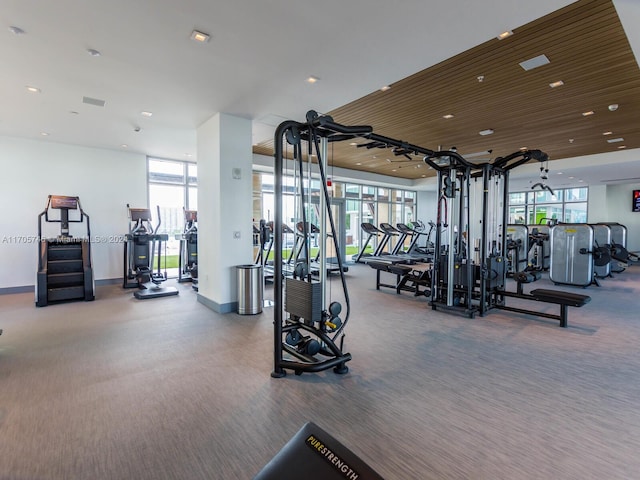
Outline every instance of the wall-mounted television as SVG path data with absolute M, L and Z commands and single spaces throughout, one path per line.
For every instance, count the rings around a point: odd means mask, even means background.
M 632 210 L 634 212 L 640 212 L 640 190 L 633 190 L 633 194 L 632 201 L 633 199 Z

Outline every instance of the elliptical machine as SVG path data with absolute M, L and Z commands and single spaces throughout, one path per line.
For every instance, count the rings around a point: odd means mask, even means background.
M 157 207 L 158 223 L 154 229 L 151 223 L 152 219 L 150 208 L 132 208 L 127 204 L 130 220 L 129 233 L 125 235 L 124 250 L 124 269 L 123 288 L 139 288 L 133 295 L 138 299 L 146 299 L 177 295 L 179 291 L 174 287 L 162 287 L 161 283 L 167 280 L 166 271 L 161 273 L 162 243 L 168 241 L 168 234 L 157 234 L 161 224 L 159 207 Z M 156 253 L 158 258 L 156 271 L 154 271 L 154 261 Z
M 191 281 L 194 285 L 197 284 L 198 269 L 197 268 L 197 240 L 198 236 L 197 221 L 197 211 L 184 209 L 185 225 L 183 233 L 176 238 L 180 241 L 179 267 L 178 278 L 179 283 Z

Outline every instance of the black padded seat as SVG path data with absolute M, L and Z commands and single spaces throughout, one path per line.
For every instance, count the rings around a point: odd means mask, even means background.
M 357 456 L 325 431 L 313 423 L 309 422 L 303 426 L 262 470 L 255 476 L 253 480 L 350 480 L 383 480 L 383 478 L 367 465 Z
M 576 307 L 580 307 L 590 302 L 591 298 L 590 296 L 582 295 L 563 291 L 542 289 L 535 289 L 529 293 L 537 300 L 544 302 Z
M 404 275 L 412 271 L 414 269 L 411 267 L 406 265 L 400 264 L 391 264 L 389 265 L 388 266 L 388 271 L 391 273 L 398 275 Z
M 368 261 L 367 265 L 377 270 L 387 271 L 388 272 L 399 275 L 403 275 L 413 270 L 414 269 L 410 266 L 402 264 L 393 264 L 377 261 Z

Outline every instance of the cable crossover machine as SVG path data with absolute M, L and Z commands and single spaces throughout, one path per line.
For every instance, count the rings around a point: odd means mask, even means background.
M 314 111 L 307 112 L 307 122 L 286 121 L 280 124 L 275 132 L 274 197 L 274 225 L 283 225 L 283 180 L 285 172 L 285 158 L 292 158 L 294 177 L 294 197 L 296 221 L 300 220 L 300 252 L 293 266 L 293 275 L 286 275 L 282 252 L 284 235 L 274 234 L 274 366 L 272 376 L 278 378 L 286 375 L 286 369 L 293 370 L 298 376 L 304 372 L 318 372 L 331 368 L 339 375 L 349 371 L 345 363 L 352 359 L 350 354 L 344 351 L 344 331 L 350 317 L 350 305 L 341 248 L 331 207 L 331 199 L 327 185 L 326 166 L 327 162 L 328 142 L 336 139 L 339 130 L 327 128 L 326 120 L 333 125 L 329 117 L 321 117 Z M 344 320 L 340 317 L 343 305 L 338 301 L 329 301 L 327 261 L 327 248 L 321 248 L 317 260 L 310 255 L 311 234 L 317 234 L 319 245 L 326 246 L 328 242 L 334 250 L 345 309 Z M 311 231 L 310 212 L 314 207 L 311 197 L 311 157 L 316 156 L 320 179 L 317 231 Z M 284 149 L 284 144 L 292 146 L 292 152 Z M 317 271 L 318 280 L 314 278 L 312 269 Z M 312 263 L 317 262 L 317 267 L 312 267 Z
M 508 179 L 511 170 L 532 160 L 542 163 L 548 161 L 548 155 L 540 150 L 520 150 L 489 162 L 471 163 L 455 150 L 436 151 L 374 133 L 371 126 L 349 126 L 338 124 L 329 116 L 309 110 L 304 123 L 289 120 L 279 124 L 275 134 L 275 224 L 281 224 L 283 219 L 282 203 L 285 145 L 292 145 L 294 162 L 299 173 L 300 203 L 305 205 L 303 155 L 305 145 L 307 158 L 316 153 L 321 186 L 321 204 L 329 220 L 329 227 L 334 230 L 326 183 L 325 167 L 329 142 L 363 139 L 367 142 L 357 146 L 369 148 L 389 148 L 394 155 L 418 157 L 437 172 L 438 203 L 429 302 L 432 309 L 463 314 L 472 318 L 477 314 L 484 316 L 493 308 L 558 320 L 561 327 L 568 327 L 568 307 L 581 307 L 590 301 L 590 297 L 557 290 L 534 289 L 525 294 L 523 285 L 541 277 L 525 272 L 516 272 L 517 291 L 507 291 L 506 286 L 507 263 Z M 333 302 L 326 308 L 325 277 L 315 284 L 303 266 L 296 266 L 297 275 L 283 282 L 282 237 L 276 234 L 274 273 L 274 368 L 271 376 L 282 377 L 288 368 L 298 374 L 334 368 L 335 373 L 346 373 L 351 354 L 344 352 L 344 330 L 351 313 L 345 278 L 341 275 L 346 306 L 344 322 L 340 320 L 341 304 Z M 559 314 L 507 305 L 507 297 L 559 305 Z M 321 226 L 321 239 L 327 238 L 327 231 Z

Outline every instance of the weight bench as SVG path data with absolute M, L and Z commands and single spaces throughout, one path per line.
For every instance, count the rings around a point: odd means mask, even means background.
M 380 290 L 380 287 L 394 288 L 399 295 L 402 285 L 402 281 L 403 277 L 409 274 L 413 269 L 411 266 L 400 264 L 394 264 L 376 261 L 368 261 L 367 265 L 376 270 L 376 290 Z M 381 276 L 381 272 L 387 272 L 396 275 L 396 283 L 392 284 L 382 283 Z
M 505 310 L 559 320 L 561 328 L 567 328 L 568 324 L 568 307 L 581 307 L 590 302 L 592 297 L 563 291 L 547 289 L 534 289 L 527 294 L 523 292 L 522 284 L 532 282 L 539 279 L 540 275 L 523 275 L 521 272 L 514 277 L 518 282 L 518 288 L 516 293 L 504 291 L 500 292 L 502 295 L 517 298 L 531 300 L 560 305 L 560 313 L 559 315 L 533 311 L 504 305 L 499 305 L 496 307 Z
M 542 289 L 534 289 L 530 293 L 534 300 L 548 303 L 552 303 L 560 305 L 560 314 L 557 316 L 549 316 L 549 318 L 557 318 L 560 322 L 560 327 L 567 328 L 568 324 L 568 306 L 581 307 L 590 301 L 592 297 L 562 291 Z
M 383 478 L 367 465 L 358 457 L 334 438 L 315 424 L 309 422 L 304 425 L 260 472 L 252 480 L 297 480 L 301 479 L 310 480 L 383 480 Z

